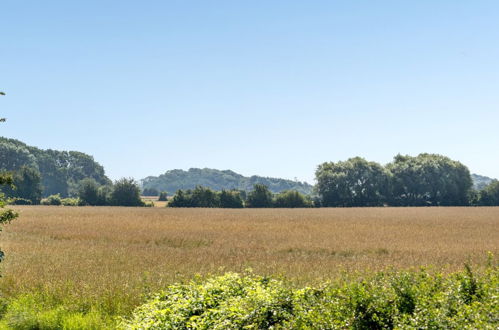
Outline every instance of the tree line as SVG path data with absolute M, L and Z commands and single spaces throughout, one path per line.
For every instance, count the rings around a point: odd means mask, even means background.
M 317 185 L 316 189 L 321 205 L 327 207 L 392 206 L 486 206 L 499 205 L 499 183 L 494 181 L 479 192 L 473 189 L 473 183 L 469 169 L 461 163 L 441 155 L 424 153 L 414 157 L 399 155 L 395 156 L 394 160 L 385 166 L 357 157 L 338 162 L 327 162 L 319 165 L 316 174 Z
M 297 191 L 290 190 L 281 192 L 276 194 L 272 193 L 266 185 L 256 183 L 250 192 L 235 190 L 227 190 L 215 191 L 206 187 L 199 186 L 194 189 L 178 190 L 171 200 L 167 204 L 168 207 L 197 207 L 220 208 L 241 208 L 245 207 L 250 208 L 297 208 L 312 207 L 313 203 L 309 196 L 307 196 Z
M 26 144 L 17 140 L 0 137 L 0 170 L 15 173 L 17 182 L 16 186 L 19 187 L 24 179 L 34 180 L 33 183 L 41 192 L 36 194 L 42 197 L 58 194 L 62 197 L 74 196 L 81 180 L 88 178 L 92 178 L 99 184 L 103 185 L 110 184 L 111 180 L 105 175 L 103 166 L 96 162 L 92 156 L 76 151 L 71 151 L 43 150 Z
M 468 168 L 461 163 L 441 155 L 423 153 L 415 157 L 409 156 L 397 155 L 391 163 L 383 165 L 357 157 L 337 162 L 326 162 L 318 166 L 316 173 L 316 185 L 312 194 L 307 195 L 295 190 L 291 190 L 275 193 L 264 184 L 255 184 L 251 191 L 228 189 L 217 191 L 207 187 L 198 186 L 193 189 L 179 189 L 167 204 L 171 207 L 219 207 L 226 208 L 255 207 L 364 207 L 387 206 L 492 206 L 499 205 L 499 181 L 495 180 L 480 190 L 473 189 L 473 181 Z M 60 193 L 53 194 L 42 199 L 44 189 L 42 175 L 37 167 L 22 165 L 12 173 L 12 185 L 4 185 L 0 190 L 16 204 L 85 205 L 109 205 L 142 206 L 141 189 L 138 183 L 131 179 L 122 179 L 112 183 L 109 179 L 97 180 L 92 176 L 85 177 L 82 172 L 79 180 L 72 182 L 71 198 Z M 160 192 L 154 188 L 144 188 L 143 195 L 161 196 L 161 200 L 167 200 L 167 192 Z
M 424 153 L 414 157 L 397 155 L 392 162 L 384 166 L 375 162 L 368 161 L 360 157 L 351 158 L 345 161 L 333 162 L 326 162 L 318 166 L 316 173 L 317 184 L 311 196 L 304 195 L 297 191 L 289 190 L 275 195 L 264 184 L 256 184 L 248 194 L 244 191 L 230 190 L 214 191 L 208 188 L 199 186 L 194 189 L 178 190 L 168 205 L 172 207 L 338 207 L 414 206 L 499 206 L 499 181 L 495 180 L 481 190 L 473 190 L 473 182 L 469 169 L 461 163 L 441 155 Z

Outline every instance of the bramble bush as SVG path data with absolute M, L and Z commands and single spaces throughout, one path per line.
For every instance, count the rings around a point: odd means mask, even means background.
M 239 329 L 245 328 L 258 329 L 394 329 L 496 329 L 499 325 L 499 273 L 496 265 L 476 275 L 468 265 L 465 271 L 449 275 L 431 274 L 424 270 L 417 272 L 382 272 L 360 281 L 340 281 L 325 284 L 319 288 L 293 289 L 283 281 L 249 274 L 245 275 L 230 273 L 201 282 L 197 280 L 185 285 L 172 285 L 145 304 L 137 308 L 131 318 L 122 320 L 119 326 L 123 329 Z

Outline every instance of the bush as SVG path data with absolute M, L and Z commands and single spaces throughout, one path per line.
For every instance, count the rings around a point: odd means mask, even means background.
M 18 297 L 11 301 L 8 306 L 0 324 L 0 328 L 23 329 L 38 329 L 42 330 L 47 329 L 111 329 L 115 328 L 114 323 L 109 317 L 102 315 L 98 311 L 91 310 L 85 313 L 78 311 L 72 311 L 61 305 L 55 306 L 44 301 L 40 295 L 26 294 Z
M 218 205 L 222 208 L 243 208 L 244 206 L 243 201 L 239 192 L 240 191 L 234 191 L 236 190 L 230 191 L 222 190 L 219 194 L 219 199 L 220 205 Z
M 13 198 L 9 200 L 9 204 L 14 205 L 31 205 L 33 204 L 31 200 L 23 198 Z
M 167 192 L 163 191 L 159 194 L 159 196 L 158 200 L 161 201 L 167 201 L 167 196 L 168 196 Z
M 77 198 L 63 198 L 65 199 L 61 199 L 61 201 L 62 205 L 67 206 L 77 206 L 81 205 L 81 201 Z
M 498 180 L 494 180 L 479 193 L 479 199 L 478 204 L 484 206 L 499 206 L 499 182 Z
M 497 305 L 499 307 L 499 272 L 497 267 L 491 267 L 481 274 L 474 274 L 469 267 L 463 272 L 447 275 L 437 274 L 431 275 L 425 271 L 415 272 L 383 272 L 369 276 L 360 281 L 347 281 L 343 279 L 314 288 L 292 289 L 284 282 L 273 279 L 251 275 L 242 276 L 233 273 L 211 278 L 203 283 L 196 281 L 183 285 L 172 285 L 145 304 L 137 308 L 130 319 L 121 321 L 120 328 L 127 329 L 239 329 L 245 328 L 258 329 L 276 328 L 291 329 L 389 329 L 393 328 L 410 329 L 496 329 L 499 324 Z
M 303 208 L 312 207 L 313 205 L 312 201 L 302 194 L 296 191 L 285 191 L 280 193 L 275 196 L 274 207 L 281 208 Z
M 111 195 L 111 203 L 116 206 L 144 206 L 144 202 L 141 200 L 140 193 L 140 189 L 138 183 L 133 179 L 123 178 L 115 182 Z
M 42 199 L 41 204 L 44 205 L 53 205 L 57 206 L 62 205 L 62 201 L 60 196 L 59 194 L 55 194 L 47 197 L 48 198 Z
M 268 208 L 273 206 L 272 194 L 268 188 L 268 187 L 262 184 L 255 184 L 253 189 L 250 193 L 249 191 L 246 202 L 246 206 L 252 208 Z

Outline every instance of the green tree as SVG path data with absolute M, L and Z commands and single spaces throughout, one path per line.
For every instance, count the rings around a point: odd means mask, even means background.
M 0 232 L 3 225 L 9 223 L 17 217 L 19 217 L 17 213 L 10 209 L 5 209 L 5 203 L 4 194 L 0 192 Z M 6 173 L 0 173 L 0 186 L 5 185 L 13 185 L 13 180 L 12 176 Z M 4 258 L 4 252 L 0 250 L 0 263 Z M 4 122 L 5 120 L 4 118 L 0 118 L 0 122 Z M 2 92 L 0 92 L 0 95 L 6 95 Z
M 220 207 L 223 208 L 243 208 L 244 206 L 243 201 L 239 192 L 240 191 L 233 191 L 223 190 L 219 193 Z
M 246 202 L 246 206 L 250 208 L 268 208 L 272 207 L 273 201 L 272 194 L 268 188 L 268 187 L 262 184 L 255 184 L 252 191 L 249 192 L 247 198 Z
M 90 205 L 92 206 L 99 205 L 101 201 L 99 194 L 99 186 L 95 180 L 90 178 L 86 178 L 88 179 L 81 180 L 79 184 L 78 195 L 79 200 L 82 205 Z
M 196 207 L 215 208 L 220 206 L 220 202 L 218 194 L 214 191 L 209 188 L 206 188 L 201 186 L 197 186 L 192 192 L 191 197 L 190 196 L 192 207 Z
M 479 197 L 478 204 L 482 206 L 499 206 L 499 182 L 498 180 L 494 180 L 482 190 L 479 193 Z
M 159 195 L 159 196 L 158 200 L 161 201 L 167 201 L 167 199 L 168 193 L 164 191 L 162 191 Z
M 10 209 L 5 209 L 5 201 L 4 194 L 0 191 L 0 232 L 3 225 L 9 223 L 13 220 L 18 217 L 18 213 Z M 0 173 L 0 185 L 8 185 L 13 186 L 13 181 L 12 176 L 6 173 Z M 0 263 L 4 258 L 4 252 L 0 250 Z
M 386 170 L 380 165 L 374 162 L 369 162 L 359 156 L 345 161 L 335 162 L 327 162 L 320 165 L 316 172 L 316 176 L 317 184 L 316 188 L 321 200 L 322 205 L 326 207 L 331 206 L 336 207 L 340 206 L 345 207 L 368 206 L 382 206 L 389 191 L 389 176 Z
M 111 196 L 111 201 L 113 205 L 120 206 L 144 206 L 144 204 L 140 197 L 140 188 L 138 184 L 134 179 L 130 178 L 123 178 L 115 182 Z
M 467 167 L 460 163 L 442 155 L 424 153 L 416 157 L 397 155 L 392 163 L 388 164 L 387 167 L 391 174 L 392 182 L 392 204 L 404 206 L 453 206 L 469 205 L 473 184 L 470 172 Z
M 184 192 L 183 190 L 179 189 L 168 203 L 167 206 L 170 207 L 191 207 L 190 192 Z
M 312 207 L 312 201 L 304 195 L 298 192 L 299 191 L 295 191 L 289 190 L 291 191 L 285 191 L 275 195 L 274 203 L 274 207 L 281 208 L 303 208 Z
M 26 166 L 22 166 L 19 171 L 16 171 L 13 176 L 13 183 L 14 187 L 9 189 L 5 191 L 7 196 L 12 197 L 30 200 L 32 204 L 39 204 L 41 199 L 42 194 L 41 179 L 39 171 L 35 169 Z

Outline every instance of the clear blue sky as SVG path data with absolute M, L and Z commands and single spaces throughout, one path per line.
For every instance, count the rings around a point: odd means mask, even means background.
M 246 175 L 254 174 L 312 181 L 316 166 L 325 161 L 339 161 L 356 155 L 387 164 L 396 153 L 416 155 L 421 152 L 441 153 L 463 162 L 474 172 L 499 178 L 499 1 L 420 0 L 408 1 L 120 1 L 34 1 L 3 0 L 0 11 L 0 89 L 8 94 L 0 99 L 0 115 L 8 118 L 8 122 L 0 126 L 0 134 L 43 148 L 79 150 L 93 155 L 112 179 L 130 175 L 138 179 L 176 168 L 205 167 L 234 170 Z

